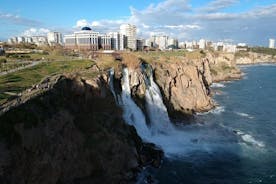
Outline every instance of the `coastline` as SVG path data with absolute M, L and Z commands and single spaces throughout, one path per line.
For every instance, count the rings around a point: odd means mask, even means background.
M 120 144 L 122 148 L 118 150 L 111 148 L 116 156 L 121 151 L 132 161 L 131 165 L 127 165 L 126 159 L 122 164 L 127 166 L 120 166 L 121 168 L 110 169 L 106 179 L 109 180 L 113 178 L 113 174 L 116 173 L 116 181 L 123 180 L 133 180 L 142 167 L 148 166 L 159 167 L 162 162 L 163 152 L 153 144 L 142 141 L 141 137 L 133 127 L 133 125 L 128 126 L 126 120 L 123 120 L 123 109 L 117 106 L 109 85 L 111 79 L 108 75 L 106 71 L 91 78 L 74 78 L 77 76 L 64 76 L 50 84 L 50 88 L 29 99 L 25 99 L 25 95 L 30 95 L 29 91 L 24 92 L 21 102 L 5 112 L 2 116 L 8 116 L 14 127 L 11 128 L 13 135 L 24 137 L 27 131 L 31 131 L 34 137 L 36 133 L 35 127 L 40 131 L 47 131 L 47 123 L 52 121 L 62 125 L 64 118 L 73 127 L 70 131 L 80 137 L 85 137 L 77 140 L 80 146 L 85 146 L 85 139 L 91 140 L 90 134 L 87 134 L 86 129 L 92 129 L 96 127 L 101 127 L 97 139 L 101 136 L 101 132 L 109 132 L 111 129 L 116 131 L 108 133 L 104 139 L 112 145 L 116 143 Z M 140 62 L 134 64 L 130 60 L 124 63 L 120 63 L 114 75 L 114 89 L 119 95 L 122 91 L 122 67 L 129 67 L 129 83 L 131 97 L 144 114 L 147 121 L 149 121 L 149 114 L 146 114 L 146 95 L 149 88 L 148 80 L 154 80 L 160 89 L 160 94 L 159 102 L 163 100 L 164 104 L 160 104 L 166 107 L 170 118 L 174 116 L 184 118 L 178 115 L 193 115 L 196 113 L 207 113 L 218 110 L 221 105 L 214 102 L 212 96 L 211 84 L 217 82 L 233 81 L 242 79 L 244 75 L 233 61 L 224 56 L 219 58 L 209 56 L 208 58 L 202 58 L 194 60 L 169 61 L 170 62 L 152 62 L 144 65 L 145 69 L 141 71 Z M 36 119 L 29 119 L 24 116 L 12 117 L 11 113 L 26 107 L 36 116 L 43 116 L 45 119 L 37 124 Z M 36 111 L 33 107 L 38 107 L 39 102 L 46 105 L 50 110 L 55 103 L 62 107 L 62 112 L 58 109 L 52 110 L 48 112 Z M 108 159 L 103 159 L 102 163 L 104 167 L 112 167 L 115 162 L 109 163 Z M 29 145 L 36 144 L 43 153 L 40 143 L 27 141 L 23 143 Z M 112 114 L 112 117 L 120 122 L 114 122 L 110 119 L 106 119 L 105 113 Z M 30 126 L 25 129 L 18 125 L 17 121 L 22 122 Z M 90 109 L 90 105 L 101 108 L 102 113 L 100 117 L 97 113 L 99 111 L 95 108 Z M 89 72 L 99 72 L 99 67 L 90 67 Z M 64 93 L 68 96 L 68 101 L 62 101 L 62 95 Z M 81 163 L 78 167 L 91 167 L 94 165 L 85 164 Z M 69 144 L 71 140 L 66 133 L 64 140 Z M 78 173 L 74 176 L 71 169 L 69 172 L 74 177 L 84 177 Z M 76 152 L 79 157 L 87 158 L 86 155 Z M 84 111 L 78 116 L 78 110 L 79 106 Z M 104 153 L 108 155 L 108 151 L 99 145 L 99 150 L 103 148 Z M 75 118 L 80 118 L 81 121 L 72 123 Z M 70 154 L 75 150 L 71 150 L 63 154 Z M 120 130 L 124 125 L 126 130 L 122 132 Z M 125 175 L 117 175 L 118 172 L 123 172 Z M 72 86 L 66 84 L 64 81 L 72 83 Z M 123 142 L 125 138 L 130 139 L 128 142 Z M 93 152 L 97 158 L 101 156 Z M 79 126 L 86 128 L 78 130 Z M 51 125 L 54 132 L 56 127 Z M 68 95 L 64 91 L 71 91 Z M 47 113 L 52 117 L 45 117 Z M 101 123 L 108 123 L 107 127 Z M 95 117 L 91 117 L 90 113 L 94 114 Z M 16 159 L 21 159 L 19 154 Z M 35 159 L 34 163 L 40 164 Z M 63 85 L 55 85 L 58 82 Z M 94 122 L 91 125 L 88 121 Z M 20 145 L 19 149 L 25 146 Z M 75 101 L 77 105 L 71 103 Z M 52 145 L 57 145 L 50 141 Z M 40 90 L 39 84 L 37 90 Z M 46 126 L 42 125 L 46 122 Z M 120 123 L 115 125 L 112 123 Z M 50 138 L 46 136 L 46 140 Z M 51 101 L 58 101 L 54 103 Z M 92 144 L 94 144 L 92 137 Z

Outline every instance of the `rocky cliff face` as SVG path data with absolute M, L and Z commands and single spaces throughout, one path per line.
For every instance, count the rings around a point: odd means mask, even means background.
M 242 73 L 238 67 L 237 67 L 234 54 L 230 53 L 220 53 L 215 55 L 215 54 L 208 53 L 207 56 L 207 57 L 210 62 L 210 70 L 212 75 L 213 81 L 213 82 L 217 82 L 230 80 L 239 79 L 242 77 Z
M 95 183 L 118 183 L 129 182 L 134 179 L 137 172 L 141 166 L 150 165 L 158 167 L 163 153 L 151 144 L 143 142 L 137 134 L 134 127 L 127 125 L 122 118 L 122 110 L 117 106 L 107 83 L 108 79 L 107 75 L 102 75 L 88 79 L 69 77 L 61 77 L 52 84 L 47 80 L 46 86 L 40 94 L 41 88 L 29 91 L 26 95 L 31 92 L 37 95 L 33 97 L 23 98 L 10 103 L 9 107 L 1 108 L 0 123 L 0 183 L 19 184 L 23 183 L 40 184 L 64 183 L 68 184 Z M 163 99 L 171 118 L 177 118 L 181 116 L 209 110 L 214 107 L 209 88 L 212 82 L 240 77 L 240 73 L 230 55 L 213 56 L 207 52 L 207 57 L 190 60 L 181 56 L 176 60 L 150 62 L 142 69 L 143 62 L 137 58 L 131 62 L 122 62 L 115 72 L 114 89 L 118 95 L 121 91 L 122 65 L 129 67 L 131 95 L 140 108 L 145 111 L 145 94 L 147 86 L 144 75 L 152 74 L 161 91 Z M 129 61 L 133 57 L 128 57 Z M 97 72 L 101 71 L 97 67 Z
M 189 62 L 165 63 L 157 63 L 153 65 L 154 69 L 155 79 L 157 83 L 160 87 L 164 95 L 164 99 L 167 106 L 171 115 L 173 115 L 177 112 L 188 114 L 193 114 L 191 113 L 210 110 L 213 106 L 213 103 L 209 95 L 210 95 L 209 85 L 211 84 L 212 80 L 210 73 L 208 60 L 203 59 L 202 61 Z
M 154 145 L 143 143 L 135 131 L 134 127 L 128 125 L 123 121 L 121 109 L 116 106 L 114 99 L 107 86 L 105 77 L 99 77 L 89 80 L 66 78 L 62 76 L 58 81 L 51 89 L 4 113 L 0 118 L 0 183 L 7 184 L 49 184 L 62 183 L 66 184 L 83 183 L 118 183 L 129 182 L 134 179 L 139 167 L 149 164 L 156 166 L 160 164 L 162 152 L 154 147 Z
M 152 68 L 155 82 L 158 84 L 162 93 L 164 101 L 169 113 L 172 118 L 176 118 L 182 114 L 190 115 L 196 112 L 200 112 L 209 110 L 214 107 L 213 101 L 210 96 L 210 91 L 209 86 L 212 82 L 212 78 L 209 66 L 209 59 L 201 59 L 203 60 L 187 61 L 187 60 L 171 62 L 156 62 L 149 64 Z M 144 98 L 146 87 L 142 69 L 138 67 L 129 69 L 130 75 L 130 86 L 132 91 L 132 95 L 141 109 L 144 109 Z
M 248 53 L 246 56 L 238 57 L 236 59 L 236 64 L 251 64 L 268 63 L 276 63 L 276 56 L 275 56 L 264 54 L 249 52 Z

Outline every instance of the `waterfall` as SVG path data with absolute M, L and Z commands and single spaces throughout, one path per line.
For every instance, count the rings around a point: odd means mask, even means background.
M 141 110 L 135 103 L 131 97 L 131 92 L 129 82 L 129 76 L 128 69 L 126 68 L 123 69 L 122 89 L 121 99 L 122 103 L 121 105 L 123 109 L 123 117 L 128 124 L 135 126 L 136 129 L 138 134 L 145 140 L 149 140 L 151 133 L 150 135 L 150 131 L 146 123 L 145 117 L 142 111 Z
M 129 72 L 127 68 L 123 68 L 123 77 L 121 81 L 122 87 L 122 91 L 120 95 L 115 93 L 114 88 L 113 81 L 114 70 L 110 70 L 110 78 L 109 85 L 114 96 L 117 100 L 118 105 L 122 107 L 123 111 L 123 117 L 126 123 L 134 126 L 138 134 L 144 141 L 151 142 L 162 148 L 166 156 L 178 156 L 190 154 L 192 152 L 200 150 L 204 150 L 208 152 L 212 151 L 216 146 L 216 150 L 221 149 L 222 144 L 225 148 L 225 143 L 227 143 L 229 138 L 221 139 L 224 137 L 217 133 L 218 127 L 210 128 L 199 125 L 194 125 L 183 127 L 175 127 L 171 122 L 168 115 L 167 110 L 163 102 L 159 88 L 153 79 L 152 71 L 148 72 L 147 73 L 146 68 L 142 68 L 146 85 L 145 99 L 146 103 L 146 112 L 149 118 L 149 126 L 147 125 L 145 116 L 141 110 L 132 99 L 129 78 Z
M 152 69 L 150 67 L 150 73 L 144 75 L 147 82 L 146 81 L 147 86 L 145 95 L 146 103 L 146 107 L 147 113 L 149 117 L 151 126 L 151 131 L 154 133 L 167 133 L 173 129 L 173 127 L 169 118 L 166 106 L 164 105 L 161 93 L 159 88 L 153 79 Z
M 112 93 L 114 97 L 116 104 L 120 104 L 118 102 L 118 97 L 116 93 L 115 94 L 114 85 L 114 70 L 112 67 L 109 71 L 109 86 Z

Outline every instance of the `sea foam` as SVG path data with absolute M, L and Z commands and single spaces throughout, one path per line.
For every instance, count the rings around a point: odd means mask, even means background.
M 211 87 L 216 88 L 224 88 L 226 86 L 224 84 L 220 83 L 212 83 Z

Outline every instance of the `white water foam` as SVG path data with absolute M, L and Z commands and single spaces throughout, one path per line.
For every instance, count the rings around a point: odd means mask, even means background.
M 136 129 L 138 134 L 145 140 L 148 140 L 150 133 L 149 129 L 147 126 L 145 118 L 143 113 L 140 108 L 136 105 L 134 101 L 132 100 L 131 95 L 129 83 L 129 76 L 128 69 L 126 68 L 123 69 L 122 89 L 121 100 L 122 104 L 121 105 L 124 111 L 123 112 L 123 117 L 128 124 L 135 126 Z
M 163 103 L 161 94 L 159 88 L 153 80 L 152 76 L 150 76 L 150 84 L 148 84 L 146 92 L 146 109 L 150 120 L 151 126 L 147 126 L 144 115 L 140 109 L 131 98 L 128 75 L 128 69 L 123 69 L 122 91 L 122 98 L 124 114 L 124 119 L 130 124 L 134 125 L 138 133 L 144 140 L 155 143 L 157 146 L 161 147 L 167 157 L 184 156 L 196 151 L 212 152 L 216 150 L 220 150 L 228 146 L 225 145 L 233 145 L 233 137 L 229 136 L 235 134 L 228 132 L 225 136 L 225 132 L 214 128 L 205 127 L 200 125 L 191 125 L 180 128 L 181 130 L 174 127 L 170 121 L 165 105 Z M 223 108 L 219 107 L 214 113 L 221 112 Z
M 249 115 L 250 114 L 239 112 L 235 112 L 235 114 L 240 115 L 238 116 L 245 117 L 251 119 L 255 118 L 254 117 Z
M 245 133 L 239 130 L 238 130 L 236 131 L 235 131 L 237 135 L 239 135 L 243 141 L 247 144 L 255 146 L 262 148 L 266 147 L 265 146 L 265 144 L 261 141 L 256 140 L 252 135 L 248 134 Z
M 149 83 L 147 86 L 145 97 L 146 103 L 146 107 L 147 113 L 149 117 L 151 126 L 151 131 L 154 133 L 168 132 L 168 131 L 173 129 L 173 127 L 168 115 L 166 106 L 165 106 L 163 102 L 161 93 L 156 83 L 155 83 L 151 74 L 149 77 Z
M 148 84 L 146 91 L 146 109 L 150 120 L 151 126 L 148 126 L 145 119 L 145 116 L 139 107 L 135 103 L 131 97 L 129 82 L 129 75 L 128 70 L 126 67 L 123 71 L 122 86 L 122 93 L 120 97 L 122 102 L 120 105 L 123 109 L 123 117 L 128 124 L 135 126 L 135 127 L 140 137 L 145 141 L 151 142 L 162 148 L 166 156 L 172 158 L 176 158 L 188 156 L 198 151 L 212 153 L 223 150 L 231 151 L 235 152 L 239 146 L 236 134 L 240 136 L 243 141 L 250 145 L 256 145 L 260 147 L 265 145 L 263 143 L 256 140 L 251 136 L 238 131 L 234 135 L 233 131 L 218 125 L 210 124 L 204 126 L 199 124 L 195 125 L 189 125 L 177 128 L 172 125 L 168 116 L 166 107 L 163 103 L 159 88 L 158 87 L 150 75 L 150 84 Z M 219 114 L 224 111 L 224 107 L 218 107 L 210 112 L 209 113 Z
M 213 114 L 217 115 L 220 114 L 225 111 L 225 110 L 224 106 L 218 106 L 213 109 L 207 112 L 197 113 L 195 114 L 198 115 L 202 115 Z
M 220 83 L 212 83 L 211 87 L 216 88 L 224 88 L 226 86 L 224 84 Z

